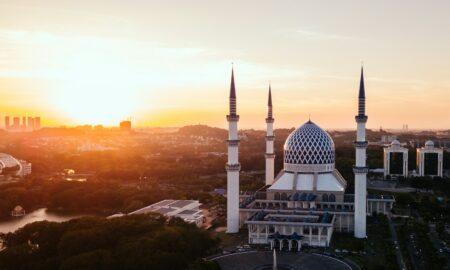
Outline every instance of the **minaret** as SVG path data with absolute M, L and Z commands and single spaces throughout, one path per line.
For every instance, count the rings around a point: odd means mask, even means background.
M 268 114 L 266 120 L 267 127 L 266 134 L 266 151 L 265 158 L 266 164 L 265 185 L 272 185 L 274 181 L 274 160 L 275 156 L 274 151 L 274 144 L 273 123 L 274 123 L 272 107 L 272 103 L 271 86 L 269 85 L 268 108 Z
M 365 126 L 368 118 L 365 114 L 365 91 L 364 82 L 363 67 L 361 67 L 361 74 L 358 101 L 358 114 L 355 118 L 357 125 L 357 135 L 355 143 L 356 153 L 356 163 L 353 169 L 355 176 L 355 201 L 354 199 L 355 217 L 354 236 L 357 238 L 366 238 L 366 219 L 367 213 L 366 209 L 367 197 L 366 179 L 368 170 L 366 166 L 366 152 L 367 144 L 365 130 Z
M 227 115 L 227 119 L 229 126 L 228 141 L 227 139 L 228 147 L 228 161 L 226 165 L 227 175 L 227 233 L 237 233 L 239 230 L 239 178 L 240 164 L 238 160 L 238 146 L 239 144 L 237 123 L 239 120 L 239 115 L 236 114 L 236 95 L 234 79 L 234 72 L 232 68 L 229 102 L 229 115 Z

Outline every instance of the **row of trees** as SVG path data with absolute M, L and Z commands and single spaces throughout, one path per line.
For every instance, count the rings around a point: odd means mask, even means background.
M 217 239 L 211 239 L 207 232 L 198 229 L 195 225 L 187 224 L 180 219 L 172 219 L 168 221 L 161 215 L 134 215 L 110 219 L 92 217 L 73 220 L 64 223 L 38 222 L 30 224 L 13 233 L 3 235 L 7 248 L 0 252 L 0 269 L 9 270 L 25 269 L 46 270 L 56 269 L 67 270 L 78 269 L 91 270 L 112 269 L 128 270 L 151 269 L 155 270 L 178 269 L 219 269 L 212 263 L 204 262 L 200 259 L 215 249 L 218 243 Z
M 438 177 L 412 177 L 414 178 L 405 179 L 401 179 L 401 181 L 408 183 L 411 187 L 415 188 L 420 189 L 434 190 L 436 192 L 440 192 L 448 194 L 449 191 L 450 193 L 450 179 Z
M 212 190 L 212 186 L 205 184 L 204 189 L 200 188 L 204 182 L 221 183 L 221 180 L 208 179 L 204 180 L 187 178 L 185 180 L 179 179 L 180 185 L 172 185 L 163 188 L 153 179 L 142 180 L 142 184 L 134 181 L 126 184 L 118 180 L 93 180 L 85 182 L 65 181 L 58 180 L 50 181 L 39 178 L 30 178 L 17 183 L 6 184 L 0 186 L 0 218 L 8 217 L 11 210 L 17 205 L 23 206 L 27 212 L 42 207 L 46 207 L 50 210 L 69 212 L 86 213 L 95 213 L 107 215 L 119 212 L 127 213 L 145 206 L 167 198 L 174 199 L 198 199 L 203 203 L 208 203 L 214 199 L 208 192 Z

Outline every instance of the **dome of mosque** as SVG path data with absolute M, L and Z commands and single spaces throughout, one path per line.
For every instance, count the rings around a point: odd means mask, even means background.
M 334 170 L 335 156 L 335 148 L 333 140 L 329 134 L 314 123 L 309 121 L 291 133 L 287 139 L 284 146 L 284 166 L 286 171 L 303 172 L 313 172 L 332 171 Z

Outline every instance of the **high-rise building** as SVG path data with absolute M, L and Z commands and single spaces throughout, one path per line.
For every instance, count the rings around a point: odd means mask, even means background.
M 123 131 L 131 131 L 131 121 L 128 120 L 120 122 L 120 130 Z
M 426 141 L 425 146 L 420 148 L 416 148 L 417 158 L 417 167 L 419 171 L 419 176 L 436 176 L 443 177 L 443 149 L 441 148 L 435 147 L 433 142 L 429 140 L 430 141 Z
M 31 131 L 40 129 L 40 117 L 34 117 L 16 116 L 12 118 L 12 125 L 10 121 L 10 116 L 6 116 L 5 119 L 5 129 L 9 131 L 17 132 L 26 131 Z
M 394 140 L 389 147 L 384 147 L 384 177 L 391 176 L 399 176 L 408 177 L 408 149 L 402 146 L 398 140 Z
M 34 122 L 34 118 L 32 117 L 28 117 L 28 123 L 27 130 L 32 131 L 35 129 Z
M 39 130 L 41 127 L 41 118 L 39 117 L 35 117 L 34 120 L 34 130 Z
M 17 130 L 21 129 L 20 128 L 20 117 L 15 117 L 14 116 L 13 121 L 12 129 Z
M 9 116 L 5 116 L 5 130 L 8 130 L 10 127 L 10 117 Z
M 24 132 L 27 128 L 26 118 L 27 119 L 24 115 L 22 118 L 22 126 L 21 127 Z

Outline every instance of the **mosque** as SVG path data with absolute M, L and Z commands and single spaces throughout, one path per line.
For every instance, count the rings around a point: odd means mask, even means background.
M 367 120 L 365 113 L 365 98 L 364 73 L 362 68 L 361 73 L 358 100 L 358 113 L 355 118 L 357 126 L 356 140 L 354 144 L 356 151 L 356 163 L 354 167 L 355 183 L 354 195 L 346 193 L 347 182 L 335 167 L 335 148 L 333 140 L 330 135 L 316 124 L 309 120 L 291 133 L 284 144 L 284 167 L 275 177 L 274 168 L 274 146 L 272 93 L 269 85 L 266 139 L 266 161 L 265 186 L 251 194 L 240 194 L 239 185 L 240 165 L 238 155 L 239 149 L 238 126 L 239 117 L 237 113 L 234 74 L 232 69 L 229 101 L 229 112 L 227 119 L 229 125 L 228 148 L 228 160 L 226 164 L 227 178 L 227 233 L 237 233 L 242 228 L 248 228 L 248 243 L 270 245 L 271 249 L 301 250 L 302 246 L 329 246 L 334 231 L 345 232 L 353 232 L 356 238 L 366 238 L 366 217 L 375 213 L 389 214 L 395 201 L 392 196 L 367 195 L 366 178 L 368 170 L 366 163 L 366 150 L 367 144 L 365 127 Z

